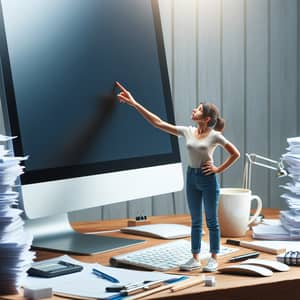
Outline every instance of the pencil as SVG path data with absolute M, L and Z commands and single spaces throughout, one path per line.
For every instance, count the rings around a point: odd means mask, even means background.
M 158 293 L 165 290 L 169 290 L 178 286 L 182 286 L 182 282 L 178 282 L 180 283 L 176 283 L 164 285 L 157 288 L 152 289 L 148 291 L 143 292 L 132 296 L 126 297 L 126 300 L 134 300 L 142 298 L 153 294 Z M 191 282 L 195 282 L 195 278 L 193 276 L 192 278 L 187 279 L 186 278 L 185 283 Z M 201 276 L 197 276 L 197 285 L 199 282 L 198 277 L 200 277 Z
M 172 285 L 164 285 L 159 287 L 148 291 L 137 294 L 132 296 L 126 297 L 127 300 L 134 300 L 142 298 L 147 296 L 150 295 L 161 292 L 162 291 L 170 289 Z
M 191 278 L 191 279 L 181 283 L 173 286 L 172 288 L 171 286 L 171 292 L 174 292 L 185 289 L 204 282 L 204 280 L 202 276 L 196 276 L 198 277 Z
M 225 244 L 229 244 L 239 246 L 246 248 L 252 249 L 268 253 L 275 254 L 277 255 L 286 251 L 286 249 L 284 248 L 273 247 L 269 246 L 265 246 L 258 244 L 253 243 L 244 241 L 234 240 L 228 239 Z

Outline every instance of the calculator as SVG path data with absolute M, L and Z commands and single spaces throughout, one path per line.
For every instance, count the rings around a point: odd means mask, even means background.
M 27 271 L 28 275 L 38 277 L 44 277 L 49 278 L 63 275 L 70 274 L 76 272 L 80 272 L 83 268 L 82 266 L 63 261 L 59 260 L 61 261 L 47 262 L 40 262 L 33 264 L 31 268 Z

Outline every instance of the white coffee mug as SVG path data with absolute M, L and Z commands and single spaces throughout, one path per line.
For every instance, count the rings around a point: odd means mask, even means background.
M 256 195 L 252 195 L 251 190 L 239 188 L 221 188 L 220 192 L 219 201 L 219 221 L 221 233 L 221 236 L 226 237 L 239 237 L 245 235 L 249 225 L 257 218 L 261 211 L 262 207 L 262 200 Z M 256 211 L 252 218 L 250 218 L 251 203 L 253 200 L 257 200 L 257 206 Z

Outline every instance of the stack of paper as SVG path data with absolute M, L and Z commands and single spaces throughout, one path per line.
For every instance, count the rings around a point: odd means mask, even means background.
M 280 186 L 286 190 L 281 196 L 286 202 L 289 209 L 288 211 L 281 211 L 280 220 L 276 220 L 276 223 L 268 224 L 264 223 L 253 227 L 253 238 L 259 239 L 276 240 L 300 240 L 300 137 L 287 138 L 288 145 L 286 153 L 282 155 L 282 160 L 288 172 L 289 178 L 290 180 L 285 184 Z
M 277 219 L 278 220 L 272 220 L 272 223 L 267 223 L 265 222 L 256 226 L 252 227 L 253 234 L 252 235 L 254 239 L 272 240 L 276 241 L 283 240 L 299 240 L 299 236 L 300 235 L 291 233 L 285 229 L 282 225 L 281 221 Z
M 291 205 L 292 209 L 294 206 L 299 209 L 300 207 L 300 137 L 295 137 L 293 138 L 288 138 L 287 141 L 289 145 L 287 149 L 289 151 L 288 152 L 282 155 L 282 159 L 288 171 L 290 179 L 292 179 L 287 184 L 282 186 L 284 188 L 288 191 L 288 195 L 284 195 L 284 199 L 289 200 L 291 195 L 294 199 L 292 200 L 298 199 L 297 203 L 298 205 L 297 206 L 295 201 L 295 203 L 292 203 L 296 205 Z
M 280 214 L 280 218 L 283 225 L 286 230 L 295 235 L 299 235 L 300 237 L 300 215 L 298 214 L 296 214 L 291 211 L 281 211 Z
M 22 220 L 20 216 L 22 212 L 21 210 L 13 207 L 17 204 L 19 194 L 13 190 L 16 178 L 23 173 L 23 167 L 20 166 L 20 161 L 27 158 L 19 157 L 7 156 L 9 153 L 2 144 L 0 147 L 0 266 L 0 294 L 13 294 L 18 292 L 18 289 L 26 276 L 26 272 L 32 262 L 35 253 L 29 251 L 30 246 L 32 241 L 31 237 L 25 234 Z M 0 136 L 0 142 L 4 143 L 12 138 L 1 135 Z
M 289 209 L 288 211 L 282 211 L 280 217 L 281 223 L 285 230 L 296 239 L 297 237 L 300 241 L 300 137 L 287 138 L 288 146 L 287 151 L 288 152 L 282 155 L 282 159 L 288 171 L 290 180 L 284 185 L 281 186 L 286 190 L 281 196 L 286 202 Z
M 290 192 L 286 192 L 281 195 L 281 196 L 286 202 L 291 212 L 292 212 L 296 215 L 300 215 L 300 195 Z M 292 188 L 292 184 L 291 183 L 287 183 L 282 187 L 284 187 L 286 188 L 291 186 Z

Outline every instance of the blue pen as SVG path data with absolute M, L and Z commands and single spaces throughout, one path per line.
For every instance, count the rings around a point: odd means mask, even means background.
M 97 269 L 93 268 L 92 271 L 94 274 L 102 278 L 114 283 L 119 283 L 119 280 L 114 277 L 111 276 L 105 273 L 104 273 Z
M 118 294 L 109 296 L 103 299 L 108 300 L 121 300 L 123 298 L 119 292 Z

